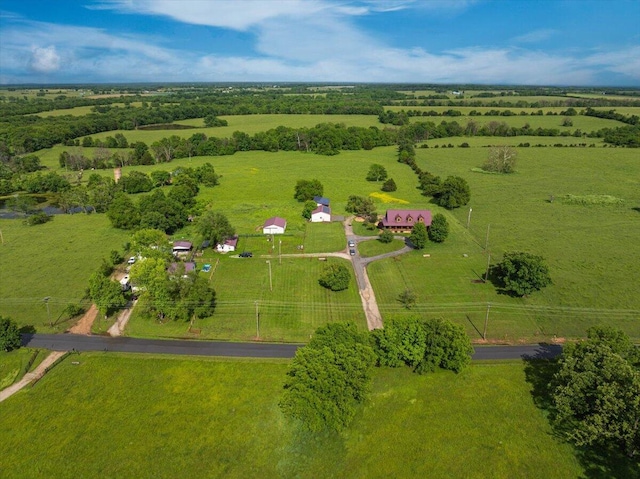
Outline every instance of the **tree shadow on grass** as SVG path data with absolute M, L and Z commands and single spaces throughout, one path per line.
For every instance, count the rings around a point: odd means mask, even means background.
M 480 331 L 473 322 L 468 314 L 466 314 L 466 317 L 469 322 L 477 333 L 480 338 L 483 339 L 484 339 L 482 334 Z
M 632 207 L 631 209 L 639 213 L 640 213 L 640 207 Z
M 631 459 L 613 448 L 591 447 L 574 447 L 574 453 L 586 472 L 583 478 L 594 479 L 640 479 L 640 457 Z M 553 378 L 559 368 L 558 358 L 550 359 L 545 359 L 546 353 L 552 353 L 551 348 L 558 348 L 554 345 L 548 345 L 549 351 L 543 350 L 534 356 L 527 356 L 523 357 L 526 381 L 532 386 L 531 394 L 535 405 L 542 410 L 547 418 L 552 421 L 554 414 L 552 395 L 553 389 Z M 560 440 L 566 440 L 565 431 L 553 426 L 554 436 Z
M 279 451 L 279 459 L 277 466 L 279 477 L 286 478 L 315 477 L 334 477 L 343 471 L 346 454 L 346 448 L 343 437 L 338 433 L 333 431 L 311 432 L 296 423 L 292 428 L 292 432 L 289 439 Z M 310 470 L 316 472 L 310 474 Z

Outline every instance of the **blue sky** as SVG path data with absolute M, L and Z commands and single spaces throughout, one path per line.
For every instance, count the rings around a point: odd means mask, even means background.
M 223 82 L 240 81 L 263 82 L 382 82 L 640 86 L 640 0 L 179 0 L 0 0 L 0 83 L 179 82 Z

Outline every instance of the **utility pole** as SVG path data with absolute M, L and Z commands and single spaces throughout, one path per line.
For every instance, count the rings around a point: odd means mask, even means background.
M 269 277 L 270 291 L 272 291 L 272 273 L 271 264 L 270 260 L 266 260 L 267 265 L 268 263 L 269 273 Z
M 472 210 L 472 208 L 469 208 L 467 223 L 466 227 L 467 227 L 468 230 L 470 225 L 470 221 Z
M 489 271 L 490 267 L 491 254 L 492 253 L 488 252 L 488 256 L 487 267 L 485 274 L 485 277 L 484 282 L 486 283 L 488 280 Z
M 281 264 L 281 248 L 282 240 L 279 240 L 279 264 Z
M 489 317 L 490 307 L 491 307 L 491 303 L 487 303 L 487 307 L 485 320 L 483 334 L 483 340 L 486 340 L 486 335 L 487 325 Z
M 48 296 L 43 299 L 46 305 L 48 318 L 50 326 L 51 327 L 53 326 L 51 320 L 49 303 L 50 297 Z
M 485 243 L 485 250 L 488 250 L 489 239 L 490 225 L 489 223 L 487 226 L 486 240 Z
M 256 336 L 258 340 L 260 338 L 259 325 L 259 304 L 257 300 L 253 303 L 255 303 L 256 326 Z

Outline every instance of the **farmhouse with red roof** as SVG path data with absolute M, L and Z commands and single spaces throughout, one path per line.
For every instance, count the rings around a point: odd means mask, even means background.
M 424 223 L 426 227 L 430 226 L 432 219 L 430 210 L 400 210 L 392 209 L 387 211 L 384 218 L 380 221 L 379 226 L 386 228 L 394 232 L 410 232 L 416 223 Z

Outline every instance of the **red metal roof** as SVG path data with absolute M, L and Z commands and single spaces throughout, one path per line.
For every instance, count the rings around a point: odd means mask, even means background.
M 381 221 L 384 227 L 398 227 L 411 228 L 416 222 L 422 222 L 428 227 L 431 223 L 432 219 L 430 210 L 402 210 L 392 209 L 387 211 L 385 216 Z
M 262 227 L 266 228 L 270 226 L 278 226 L 284 228 L 286 228 L 286 224 L 287 224 L 286 220 L 284 218 L 276 217 L 272 217 L 265 221 L 264 226 Z

